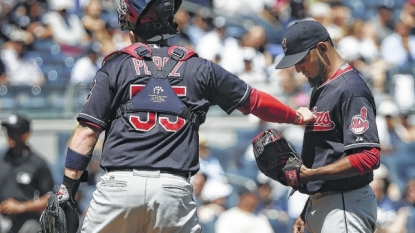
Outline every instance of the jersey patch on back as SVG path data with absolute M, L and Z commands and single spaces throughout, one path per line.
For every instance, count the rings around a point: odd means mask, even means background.
M 366 107 L 362 107 L 359 114 L 352 117 L 351 124 L 349 127 L 350 130 L 356 135 L 360 135 L 362 134 L 369 129 L 369 122 L 367 119 L 367 109 Z

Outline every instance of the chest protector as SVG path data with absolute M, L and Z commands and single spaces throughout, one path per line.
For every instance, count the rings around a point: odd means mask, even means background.
M 143 89 L 128 101 L 120 106 L 116 115 L 117 118 L 126 113 L 143 112 L 154 112 L 170 114 L 178 116 L 195 123 L 201 113 L 195 113 L 185 106 L 184 104 L 176 94 L 167 79 L 170 72 L 174 69 L 178 62 L 186 60 L 196 54 L 192 51 L 183 47 L 177 46 L 171 46 L 168 52 L 170 57 L 163 67 L 159 70 L 152 60 L 152 49 L 147 45 L 142 43 L 138 43 L 125 48 L 117 53 L 121 52 L 126 53 L 140 60 L 144 60 L 148 68 L 151 73 L 151 77 Z M 110 54 L 105 60 L 111 59 L 114 54 Z M 202 123 L 200 118 L 198 123 Z

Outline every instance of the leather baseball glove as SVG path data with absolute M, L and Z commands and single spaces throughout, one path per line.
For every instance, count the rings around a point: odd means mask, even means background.
M 74 180 L 64 175 L 63 181 L 58 192 L 53 194 L 49 197 L 47 205 L 40 218 L 41 229 L 41 233 L 75 233 L 78 231 L 79 223 L 79 217 L 77 208 L 77 204 L 75 200 L 75 195 L 78 189 L 81 182 L 86 182 L 88 177 L 88 172 L 85 170 L 79 180 Z
M 255 137 L 252 142 L 253 146 L 253 150 L 258 168 L 264 174 L 272 179 L 277 181 L 286 186 L 290 186 L 294 188 L 300 188 L 303 186 L 299 181 L 299 176 L 300 168 L 302 164 L 302 160 L 300 156 L 283 136 L 280 132 L 274 129 L 269 129 L 262 132 Z
M 50 233 L 54 232 L 59 233 L 66 233 L 67 225 L 65 214 L 62 208 L 60 207 L 58 197 L 56 194 L 52 194 L 49 198 L 45 209 L 42 214 L 40 219 L 41 227 L 42 228 L 41 233 Z

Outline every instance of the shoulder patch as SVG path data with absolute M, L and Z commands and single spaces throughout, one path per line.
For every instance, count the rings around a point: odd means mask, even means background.
M 366 107 L 362 107 L 360 111 L 360 114 L 353 116 L 349 128 L 355 135 L 358 135 L 362 134 L 369 129 L 369 122 L 367 119 L 367 109 Z

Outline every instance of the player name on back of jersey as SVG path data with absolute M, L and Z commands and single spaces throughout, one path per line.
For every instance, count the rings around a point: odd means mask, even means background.
M 133 62 L 134 68 L 137 76 L 144 76 L 151 75 L 151 73 L 147 65 L 144 60 L 142 60 L 135 58 L 131 58 Z M 169 58 L 169 57 L 152 56 L 153 60 L 153 61 L 157 68 L 160 69 L 160 67 L 165 65 Z M 178 71 L 181 66 L 182 66 L 183 62 L 184 61 L 179 61 L 177 64 L 169 74 L 169 76 L 178 77 L 182 76 L 181 75 Z

